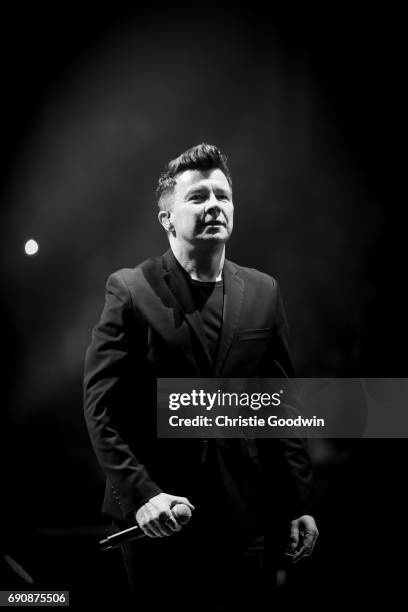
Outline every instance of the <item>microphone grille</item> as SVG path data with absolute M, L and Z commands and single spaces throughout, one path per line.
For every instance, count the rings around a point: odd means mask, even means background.
M 172 509 L 173 514 L 177 520 L 178 520 L 181 525 L 188 523 L 191 518 L 192 514 L 190 507 L 185 504 L 180 503 L 175 505 Z

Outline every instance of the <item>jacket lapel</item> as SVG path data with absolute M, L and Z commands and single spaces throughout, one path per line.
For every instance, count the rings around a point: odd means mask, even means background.
M 179 265 L 170 250 L 164 256 L 154 260 L 151 266 L 151 260 L 134 269 L 134 286 L 129 286 L 134 295 L 134 300 L 138 308 L 150 325 L 167 344 L 183 355 L 184 359 L 189 361 L 199 376 L 211 376 L 209 358 L 206 350 L 202 343 L 204 332 L 200 333 L 199 325 L 193 315 L 193 307 L 189 299 L 188 287 L 183 289 L 182 280 L 178 279 L 180 271 L 174 268 Z M 193 347 L 191 328 L 201 340 Z M 182 309 L 182 303 L 187 310 Z
M 214 376 L 219 377 L 231 346 L 238 324 L 244 292 L 244 282 L 238 275 L 235 265 L 227 260 L 225 260 L 224 267 L 224 297 L 223 322 L 219 347 L 216 360 Z

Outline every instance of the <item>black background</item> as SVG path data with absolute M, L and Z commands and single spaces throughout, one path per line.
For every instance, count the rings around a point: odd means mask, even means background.
M 276 274 L 281 284 L 289 318 L 298 373 L 304 376 L 400 377 L 406 376 L 404 174 L 403 102 L 404 66 L 401 15 L 339 7 L 328 12 L 292 9 L 286 13 L 254 3 L 250 9 L 215 7 L 146 8 L 128 13 L 36 7 L 3 11 L 1 26 L 2 207 L 1 212 L 3 377 L 3 549 L 24 565 L 42 588 L 69 588 L 75 601 L 113 599 L 123 586 L 119 555 L 100 556 L 95 544 L 106 527 L 98 513 L 103 482 L 89 446 L 81 411 L 82 356 L 103 301 L 103 285 L 109 272 L 165 251 L 166 241 L 154 223 L 153 189 L 157 174 L 167 160 L 202 139 L 224 147 L 231 161 L 236 203 L 236 229 L 229 252 L 232 260 Z M 346 440 L 315 448 L 320 541 L 314 561 L 294 577 L 319 602 L 395 594 L 406 527 L 403 500 L 406 440 Z M 65 176 L 49 162 L 78 116 L 84 123 L 84 138 L 94 137 L 81 166 L 68 159 Z M 108 105 L 110 116 L 130 116 L 139 99 L 140 120 L 135 129 L 137 144 L 134 157 L 123 126 L 86 133 L 86 125 Z M 39 237 L 40 253 L 28 261 L 21 248 L 29 236 Z M 114 158 L 114 180 L 95 188 Z M 70 145 L 72 158 L 84 145 L 79 131 Z M 274 77 L 279 95 L 275 115 L 262 102 L 274 105 Z M 126 86 L 135 53 L 135 84 Z M 65 339 L 66 354 L 57 348 L 68 328 L 72 342 Z M 4 588 L 13 587 L 15 578 L 5 570 Z M 78 195 L 82 205 L 70 208 L 72 194 Z M 115 71 L 122 61 L 126 68 L 115 82 Z M 303 127 L 298 143 L 293 118 Z M 266 177 L 280 188 L 263 186 Z M 61 193 L 54 186 L 66 176 Z M 109 88 L 117 86 L 117 95 L 110 98 Z M 101 160 L 93 175 L 93 158 Z M 147 202 L 141 212 L 138 196 Z M 38 191 L 30 201 L 31 186 Z M 82 207 L 89 198 L 89 212 Z

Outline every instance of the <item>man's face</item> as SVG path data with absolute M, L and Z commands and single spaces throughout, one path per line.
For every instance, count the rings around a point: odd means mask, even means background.
M 187 170 L 179 174 L 176 178 L 176 183 L 170 217 L 175 232 L 175 236 L 178 241 L 198 245 L 224 243 L 229 239 L 233 228 L 233 213 L 234 209 L 231 189 L 224 173 L 219 168 L 209 170 Z

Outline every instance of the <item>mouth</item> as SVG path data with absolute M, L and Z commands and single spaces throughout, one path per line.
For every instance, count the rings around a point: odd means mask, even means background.
M 224 223 L 220 221 L 213 221 L 205 224 L 206 228 L 207 226 L 212 227 L 216 227 L 221 226 L 225 227 L 225 223 Z

